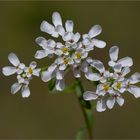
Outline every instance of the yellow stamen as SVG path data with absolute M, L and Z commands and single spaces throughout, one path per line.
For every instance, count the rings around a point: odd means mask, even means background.
M 121 82 L 118 82 L 116 86 L 118 88 L 116 89 L 121 89 Z
M 64 64 L 68 64 L 68 60 L 65 56 L 63 59 Z
M 29 74 L 32 74 L 33 72 L 32 68 L 29 68 L 28 70 Z
M 103 87 L 104 91 L 107 92 L 109 88 L 109 87 L 106 83 Z
M 63 53 L 67 53 L 68 52 L 68 48 L 64 47 L 65 48 L 62 48 Z
M 81 54 L 82 53 L 78 52 L 76 54 L 77 59 L 80 59 L 81 58 Z

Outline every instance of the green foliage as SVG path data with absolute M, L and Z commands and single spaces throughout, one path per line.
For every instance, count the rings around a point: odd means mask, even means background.
M 85 139 L 86 131 L 86 129 L 84 128 L 79 128 L 81 129 L 77 132 L 76 139 L 77 140 Z

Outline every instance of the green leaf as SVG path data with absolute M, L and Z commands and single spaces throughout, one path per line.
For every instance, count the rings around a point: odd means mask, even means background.
M 77 132 L 76 139 L 77 140 L 85 139 L 86 131 L 86 129 L 84 128 L 79 128 L 81 129 Z

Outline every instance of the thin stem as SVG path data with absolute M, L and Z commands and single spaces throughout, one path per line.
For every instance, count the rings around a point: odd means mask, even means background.
M 88 133 L 89 139 L 93 139 L 93 113 L 92 108 L 90 102 L 84 100 L 83 97 L 84 89 L 82 83 L 79 79 L 76 79 L 77 82 L 76 87 L 76 92 L 80 105 L 84 118 L 86 125 L 86 126 Z

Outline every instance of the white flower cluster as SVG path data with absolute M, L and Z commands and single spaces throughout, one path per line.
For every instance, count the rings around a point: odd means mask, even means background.
M 116 46 L 112 46 L 109 51 L 109 55 L 111 60 L 109 62 L 110 70 L 105 70 L 105 68 L 102 62 L 98 60 L 87 59 L 87 63 L 88 61 L 90 65 L 88 67 L 84 67 L 85 69 L 89 69 L 90 66 L 91 71 L 91 75 L 97 75 L 95 76 L 97 77 L 93 76 L 95 78 L 89 78 L 89 80 L 94 81 L 98 81 L 99 84 L 97 85 L 96 92 L 88 91 L 87 91 L 83 94 L 83 98 L 88 101 L 91 100 L 97 100 L 96 110 L 99 112 L 105 111 L 107 107 L 110 109 L 112 109 L 116 101 L 121 107 L 124 103 L 124 100 L 122 96 L 123 93 L 127 91 L 134 95 L 136 98 L 140 97 L 140 88 L 132 84 L 135 84 L 139 82 L 140 82 L 140 73 L 135 73 L 128 78 L 126 78 L 126 75 L 130 72 L 130 68 L 133 64 L 132 58 L 128 57 L 124 57 L 124 58 L 118 60 L 118 56 L 119 48 Z M 97 71 L 98 69 L 98 73 L 94 73 L 92 72 L 92 68 L 95 68 Z
M 17 76 L 17 82 L 12 85 L 11 88 L 11 93 L 13 94 L 17 93 L 21 88 L 21 93 L 23 98 L 29 97 L 30 94 L 29 83 L 32 78 L 33 74 L 35 76 L 39 76 L 40 70 L 42 69 L 37 68 L 36 70 L 36 67 L 37 65 L 35 61 L 32 61 L 29 66 L 30 67 L 26 67 L 25 64 L 21 63 L 18 58 L 14 53 L 10 53 L 8 56 L 8 58 L 10 62 L 13 66 L 9 66 L 3 67 L 2 71 L 5 76 L 9 76 L 13 74 L 16 74 Z
M 61 17 L 59 13 L 55 11 L 52 15 L 52 19 L 53 25 L 45 21 L 42 22 L 40 27 L 41 31 L 45 32 L 49 34 L 53 37 L 56 38 L 61 37 L 63 41 L 63 43 L 59 42 L 55 42 L 55 41 L 51 39 L 47 40 L 43 37 L 39 37 L 36 39 L 36 43 L 43 48 L 41 49 L 43 50 L 38 50 L 35 55 L 35 58 L 40 59 L 44 58 L 45 57 L 51 57 L 51 58 L 55 55 L 56 55 L 56 59 L 52 65 L 47 68 L 49 69 L 43 72 L 42 73 L 42 81 L 47 82 L 53 78 L 56 78 L 56 90 L 62 91 L 65 87 L 64 76 L 65 70 L 70 67 L 72 70 L 76 78 L 80 78 L 82 69 L 81 67 L 84 62 L 88 56 L 89 52 L 94 49 L 94 47 L 100 48 L 104 48 L 107 44 L 105 42 L 94 38 L 100 34 L 102 30 L 100 25 L 96 25 L 91 28 L 87 34 L 82 35 L 82 39 L 83 40 L 79 41 L 81 36 L 79 32 L 75 33 L 73 32 L 74 24 L 72 20 L 67 20 L 65 23 L 65 28 L 63 25 Z

